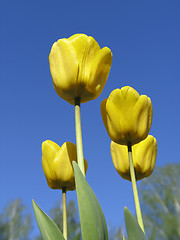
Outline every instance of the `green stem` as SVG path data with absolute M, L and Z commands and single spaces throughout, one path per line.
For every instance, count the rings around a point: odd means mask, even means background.
M 62 190 L 62 194 L 63 208 L 63 235 L 65 239 L 66 240 L 67 240 L 67 213 L 66 198 L 66 188 L 63 188 Z
M 130 144 L 128 147 L 128 153 L 130 169 L 130 173 L 132 185 L 134 197 L 135 204 L 136 210 L 137 218 L 139 225 L 144 233 L 145 233 L 143 221 L 142 216 L 140 205 L 138 194 L 137 186 L 136 182 L 134 166 L 133 161 L 132 152 L 132 148 Z
M 81 125 L 81 121 L 80 104 L 80 98 L 75 98 L 75 122 L 76 134 L 76 138 L 77 154 L 77 158 L 78 164 L 84 176 L 85 176 L 85 169 L 84 162 L 83 151 L 82 136 Z

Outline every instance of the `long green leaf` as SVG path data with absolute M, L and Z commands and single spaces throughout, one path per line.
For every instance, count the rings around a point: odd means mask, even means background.
M 128 240 L 146 240 L 146 236 L 145 235 L 139 226 L 139 225 L 135 218 L 128 209 L 128 208 L 125 207 L 124 212 L 126 228 L 128 237 Z
M 39 206 L 33 200 L 32 203 L 33 203 L 33 207 L 36 219 L 41 235 L 43 239 L 44 240 L 64 240 L 64 238 L 61 232 L 57 226 L 54 222 L 47 214 L 43 212 Z
M 73 163 L 75 178 L 76 186 L 78 203 L 80 216 L 81 223 L 81 227 L 83 240 L 107 240 L 108 236 L 107 227 L 104 215 L 100 205 L 93 191 L 87 182 L 78 166 L 74 161 Z

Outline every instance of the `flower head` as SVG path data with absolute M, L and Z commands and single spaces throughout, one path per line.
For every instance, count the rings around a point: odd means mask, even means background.
M 49 140 L 47 140 L 42 143 L 42 164 L 44 173 L 49 187 L 53 189 L 61 189 L 66 188 L 66 190 L 74 190 L 75 188 L 75 181 L 73 168 L 72 164 L 72 160 L 77 162 L 77 158 L 76 145 L 70 142 L 65 142 L 61 147 L 54 142 Z M 87 172 L 87 162 L 84 158 L 85 165 L 85 169 Z
M 132 88 L 128 86 L 123 87 L 123 88 L 112 91 L 108 99 L 104 99 L 101 104 L 101 113 L 104 124 L 109 136 L 111 140 L 117 143 L 125 145 L 132 145 L 144 140 L 147 136 L 151 127 L 153 111 L 152 108 L 151 99 L 145 95 L 139 95 L 137 91 Z
M 80 102 L 83 103 L 97 98 L 101 93 L 107 80 L 111 65 L 112 61 L 112 54 L 110 49 L 106 47 L 100 49 L 98 44 L 93 37 L 82 34 L 76 34 L 67 39 L 65 38 L 59 40 L 53 44 L 49 57 L 50 69 L 54 87 L 58 95 L 65 100 L 74 105 L 75 98 L 80 98 Z
M 148 137 L 144 140 L 139 143 L 132 146 L 133 163 L 135 171 L 136 179 L 137 180 L 147 177 L 152 173 L 155 166 L 156 159 L 157 153 L 157 143 L 156 139 L 152 136 L 148 134 Z M 118 144 L 112 141 L 111 144 L 111 154 L 114 166 L 121 177 L 130 181 L 131 181 L 130 175 L 130 171 L 128 155 L 128 150 L 127 146 Z

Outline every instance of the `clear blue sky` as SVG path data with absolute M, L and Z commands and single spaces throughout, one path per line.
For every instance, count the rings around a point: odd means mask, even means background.
M 87 174 L 87 179 L 97 196 L 104 212 L 107 222 L 116 225 L 123 223 L 123 209 L 125 205 L 134 213 L 133 197 L 130 182 L 121 179 L 114 168 L 110 153 L 110 140 L 105 130 L 100 113 L 100 104 L 103 99 L 108 97 L 113 89 L 129 85 L 136 89 L 141 94 L 146 94 L 152 99 L 154 114 L 150 133 L 157 138 L 158 146 L 157 166 L 162 166 L 168 163 L 179 163 L 180 105 L 180 0 L 156 0 L 149 1 L 145 0 L 93 1 L 64 1 L 56 0 L 48 1 L 36 0 L 26 1 L 18 0 L 14 1 L 0 0 L 0 79 L 1 83 L 0 94 L 0 156 L 1 167 L 0 182 L 1 190 L 0 211 L 9 199 L 21 198 L 32 213 L 32 198 L 47 212 L 54 206 L 56 201 L 62 196 L 58 190 L 52 190 L 47 186 L 41 163 L 41 145 L 42 141 L 49 139 L 61 145 L 66 141 L 75 142 L 74 115 L 74 107 L 61 99 L 55 92 L 50 75 L 48 57 L 52 44 L 60 38 L 68 37 L 76 33 L 85 33 L 94 37 L 101 47 L 107 46 L 113 51 L 113 63 L 107 83 L 102 93 L 98 99 L 82 105 L 82 123 L 84 147 L 84 155 L 88 162 L 89 166 Z M 77 198 L 74 191 L 68 194 L 68 200 Z

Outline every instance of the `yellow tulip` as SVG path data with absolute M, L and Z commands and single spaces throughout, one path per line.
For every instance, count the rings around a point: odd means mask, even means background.
M 123 87 L 123 88 L 112 91 L 108 99 L 104 99 L 101 104 L 101 113 L 104 124 L 109 136 L 111 140 L 117 143 L 124 145 L 132 145 L 144 140 L 147 136 L 151 127 L 153 111 L 152 108 L 151 99 L 145 95 L 139 95 L 137 91 L 132 88 L 128 86 Z
M 110 49 L 106 47 L 100 49 L 98 44 L 93 37 L 82 34 L 76 34 L 67 39 L 66 38 L 60 39 L 56 42 L 53 45 L 49 56 L 50 70 L 55 90 L 59 96 L 74 106 L 75 98 L 80 98 L 80 102 L 83 103 L 97 98 L 101 93 L 108 77 L 112 61 L 112 54 Z
M 74 190 L 75 188 L 75 181 L 73 168 L 72 164 L 72 160 L 77 162 L 77 158 L 76 145 L 70 142 L 65 142 L 61 147 L 54 142 L 49 140 L 47 140 L 42 143 L 42 164 L 44 173 L 49 187 L 53 189 L 61 189 L 66 188 L 66 190 Z M 87 162 L 84 158 L 85 164 L 85 168 L 87 172 Z
M 134 165 L 136 180 L 139 180 L 146 177 L 150 176 L 154 169 L 156 160 L 157 152 L 157 143 L 156 139 L 152 136 L 148 134 L 148 137 L 144 140 L 139 143 L 132 146 L 133 163 Z M 127 180 L 131 181 L 130 175 L 130 171 L 128 155 L 128 148 L 127 146 L 118 144 L 112 141 L 111 144 L 111 154 L 114 166 L 121 177 Z

